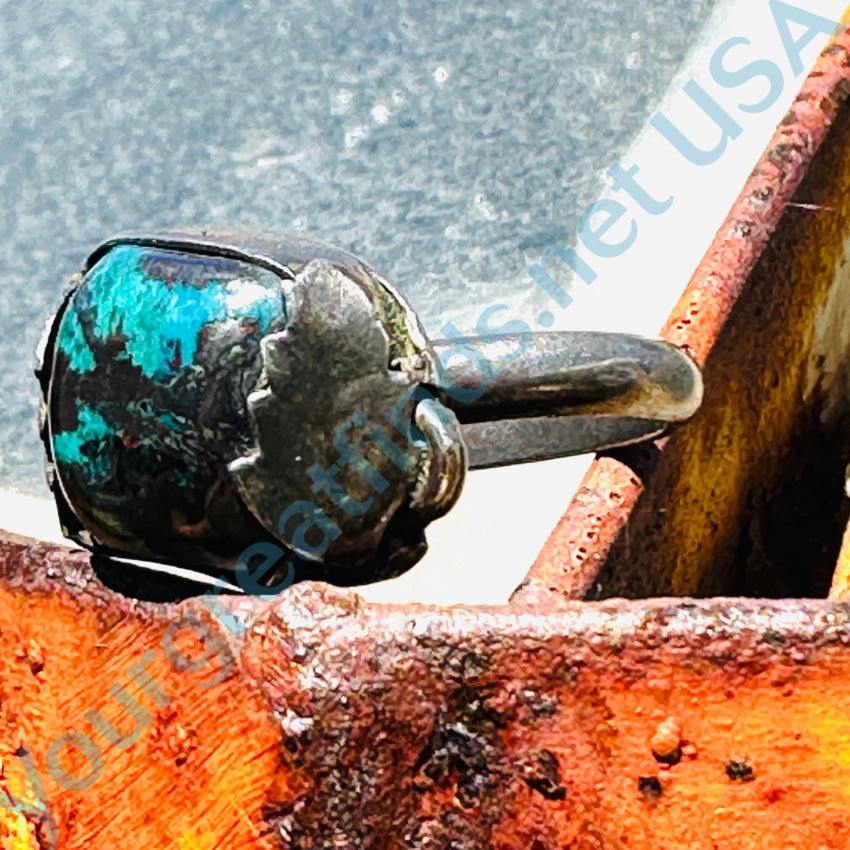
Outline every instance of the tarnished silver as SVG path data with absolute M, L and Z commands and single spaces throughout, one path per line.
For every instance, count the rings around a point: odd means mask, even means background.
M 597 451 L 659 436 L 669 423 L 688 419 L 698 409 L 702 398 L 702 380 L 696 365 L 683 351 L 668 343 L 625 334 L 590 332 L 554 332 L 533 334 L 522 340 L 467 339 L 460 343 L 441 340 L 432 342 L 439 384 L 462 399 L 465 392 L 477 398 L 447 402 L 459 418 L 472 469 Z

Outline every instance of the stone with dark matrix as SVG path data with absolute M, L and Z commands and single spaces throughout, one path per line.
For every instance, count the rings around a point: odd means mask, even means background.
M 206 559 L 197 553 L 212 550 L 235 556 L 247 544 L 269 537 L 244 506 L 226 469 L 228 462 L 255 449 L 245 399 L 257 385 L 262 369 L 261 338 L 286 328 L 287 316 L 283 280 L 271 270 L 236 259 L 126 244 L 113 247 L 83 278 L 63 310 L 56 335 L 49 407 L 50 444 L 59 484 L 83 525 L 96 528 L 103 544 L 124 552 L 137 550 L 136 541 L 159 541 L 164 554 L 190 564 Z

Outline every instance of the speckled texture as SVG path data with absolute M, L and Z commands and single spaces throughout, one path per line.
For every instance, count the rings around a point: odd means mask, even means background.
M 121 245 L 112 249 L 85 277 L 62 321 L 57 350 L 69 358 L 71 368 L 81 374 L 95 370 L 94 345 L 101 351 L 120 338 L 120 349 L 115 356 L 136 366 L 144 377 L 161 382 L 172 379 L 182 370 L 193 367 L 204 336 L 221 324 L 242 325 L 246 336 L 268 333 L 273 321 L 281 328 L 285 326 L 286 314 L 280 279 L 273 272 L 245 263 L 143 248 L 133 245 Z M 81 322 L 88 322 L 88 335 Z
M 0 732 L 4 770 L 0 784 L 7 792 L 23 772 L 16 750 L 24 740 L 45 782 L 46 799 L 63 849 L 122 846 L 303 850 L 336 847 L 370 850 L 562 850 L 754 848 L 846 848 L 850 839 L 847 811 L 850 606 L 835 602 L 665 599 L 566 604 L 562 610 L 367 605 L 352 592 L 306 582 L 273 599 L 223 600 L 243 622 L 240 638 L 209 619 L 205 655 L 188 627 L 180 645 L 198 664 L 166 664 L 161 640 L 183 613 L 204 611 L 196 599 L 177 605 L 129 601 L 103 588 L 81 554 L 2 534 L 0 547 L 0 688 L 6 720 Z M 145 651 L 150 675 L 172 699 L 165 708 L 139 692 L 152 719 L 125 751 L 108 746 L 83 717 L 95 705 L 128 730 L 132 722 L 107 695 Z M 105 772 L 83 793 L 60 788 L 46 772 L 44 755 L 54 738 L 70 729 L 91 735 L 104 754 Z M 674 764 L 657 760 L 658 728 L 667 724 L 681 740 L 681 758 Z M 0 825 L 8 826 L 14 815 L 0 806 Z
M 490 303 L 519 303 L 534 290 L 524 272 L 552 242 L 574 236 L 578 215 L 602 188 L 601 176 L 646 122 L 713 4 L 710 0 L 634 3 L 623 0 L 523 0 L 506 6 L 487 2 L 333 0 L 318 7 L 308 0 L 192 3 L 187 0 L 63 0 L 26 4 L 0 1 L 0 227 L 0 362 L 4 367 L 0 412 L 0 484 L 43 493 L 30 362 L 44 320 L 56 304 L 66 278 L 100 240 L 126 229 L 216 224 L 308 232 L 360 255 L 402 288 L 433 334 L 450 318 L 468 327 Z

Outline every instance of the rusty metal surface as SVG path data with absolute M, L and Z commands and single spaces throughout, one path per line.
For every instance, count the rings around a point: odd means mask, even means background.
M 260 847 L 262 812 L 280 772 L 276 749 L 280 736 L 269 722 L 262 694 L 253 682 L 235 673 L 231 650 L 218 631 L 208 633 L 209 662 L 200 669 L 174 669 L 163 656 L 162 640 L 187 614 L 198 613 L 197 603 L 159 604 L 139 602 L 109 590 L 97 578 L 85 553 L 5 534 L 0 541 L 0 846 L 5 850 L 44 850 L 48 848 L 165 848 Z M 90 787 L 74 790 L 57 781 L 47 761 L 51 745 L 68 732 L 87 735 L 103 757 L 102 771 Z M 91 708 L 100 711 L 122 735 L 139 737 L 129 747 L 109 746 L 85 718 Z M 171 700 L 162 706 L 136 687 L 129 673 L 139 663 Z M 130 688 L 151 720 L 147 725 L 119 705 L 109 690 L 118 686 Z M 65 747 L 59 761 L 73 776 L 86 777 L 92 767 L 79 751 Z M 185 629 L 179 644 L 187 656 L 201 657 L 201 642 Z M 24 772 L 28 752 L 42 784 L 41 795 Z M 230 670 L 225 682 L 201 688 Z M 19 813 L 18 800 L 29 804 L 29 811 Z M 213 836 L 197 843 L 196 836 Z
M 575 603 L 547 618 L 510 611 L 444 610 L 358 606 L 348 593 L 301 587 L 269 610 L 244 647 L 247 668 L 260 682 L 283 731 L 285 762 L 308 778 L 308 787 L 271 818 L 284 847 L 480 848 L 765 847 L 846 847 L 850 842 L 845 758 L 850 757 L 850 725 L 843 707 L 848 675 L 848 607 L 838 604 L 655 600 L 643 602 Z M 678 757 L 654 755 L 660 735 L 681 728 Z
M 850 722 L 843 703 L 850 684 L 850 605 L 815 601 L 685 600 L 574 602 L 548 616 L 506 607 L 496 609 L 366 605 L 353 592 L 316 584 L 298 585 L 274 601 L 232 601 L 248 624 L 240 641 L 217 630 L 235 660 L 230 674 L 207 691 L 195 687 L 219 671 L 171 671 L 159 658 L 148 669 L 173 698 L 131 749 L 106 749 L 103 777 L 85 792 L 59 789 L 45 771 L 44 752 L 51 738 L 69 729 L 86 730 L 82 717 L 87 702 L 108 703 L 96 691 L 122 672 L 133 655 L 157 646 L 165 629 L 193 604 L 161 605 L 125 600 L 100 586 L 83 555 L 6 537 L 0 543 L 0 611 L 3 789 L 9 790 L 21 741 L 31 746 L 64 847 L 497 848 L 780 847 L 846 847 L 850 842 L 846 773 L 850 754 Z M 79 675 L 67 677 L 67 659 L 72 659 Z
M 850 227 L 850 57 L 847 31 L 824 52 L 761 158 L 663 330 L 662 337 L 689 350 L 704 370 L 706 390 L 702 409 L 686 427 L 658 444 L 613 452 L 595 462 L 513 601 L 518 604 L 549 604 L 552 598 L 671 595 L 826 596 L 840 540 L 834 515 L 842 509 L 844 469 L 850 450 L 846 405 L 848 382 L 846 348 L 850 335 L 846 305 L 850 296 L 846 242 Z

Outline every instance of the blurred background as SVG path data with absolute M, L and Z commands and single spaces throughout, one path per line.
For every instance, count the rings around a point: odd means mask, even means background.
M 400 287 L 435 337 L 446 320 L 470 331 L 484 307 L 503 302 L 530 320 L 543 297 L 525 272 L 554 241 L 574 242 L 578 216 L 605 190 L 605 169 L 635 150 L 650 117 L 726 32 L 764 29 L 768 3 L 699 0 L 517 0 L 513 2 L 402 0 L 191 2 L 187 0 L 58 0 L 24 3 L 6 0 L 0 4 L 0 290 L 0 481 L 4 526 L 51 536 L 52 509 L 24 497 L 47 497 L 36 429 L 36 385 L 32 375 L 33 353 L 44 323 L 71 275 L 97 243 L 117 231 L 189 225 L 224 225 L 308 233 L 359 254 Z M 374 598 L 411 598 L 435 601 L 501 601 L 516 583 L 565 505 L 587 459 L 534 465 L 550 472 L 506 471 L 467 491 L 463 513 L 435 537 L 424 569 L 374 590 Z M 733 174 L 710 179 L 724 190 L 700 222 L 683 222 L 700 236 L 671 272 L 671 285 L 660 298 L 670 309 L 770 132 L 799 86 L 798 80 L 745 143 Z M 519 549 L 494 539 L 501 556 L 486 551 L 487 528 L 504 533 L 504 516 L 480 494 L 498 492 L 510 517 L 526 503 L 509 535 L 522 539 Z M 640 328 L 628 303 L 618 312 L 609 299 L 610 326 L 654 334 L 667 313 L 654 307 Z M 667 244 L 677 244 L 678 215 L 666 219 Z M 646 238 L 641 249 L 658 262 L 658 244 Z M 584 323 L 605 328 L 605 309 Z M 817 11 L 827 15 L 843 4 L 820 2 Z M 595 297 L 608 293 L 601 274 Z M 527 499 L 532 474 L 536 496 Z
M 29 3 L 0 3 L 0 358 L 4 366 L 0 411 L 0 483 L 30 493 L 46 494 L 34 426 L 35 390 L 30 361 L 45 319 L 56 306 L 63 286 L 97 242 L 120 230 L 218 223 L 309 233 L 359 254 L 403 289 L 433 335 L 449 319 L 468 325 L 493 301 L 519 302 L 533 290 L 524 272 L 552 242 L 571 239 L 580 212 L 600 192 L 602 173 L 647 120 L 712 5 L 711 0 L 656 0 L 642 6 L 623 0 L 524 0 L 516 3 L 353 0 L 254 0 L 199 3 L 180 0 L 57 0 Z

